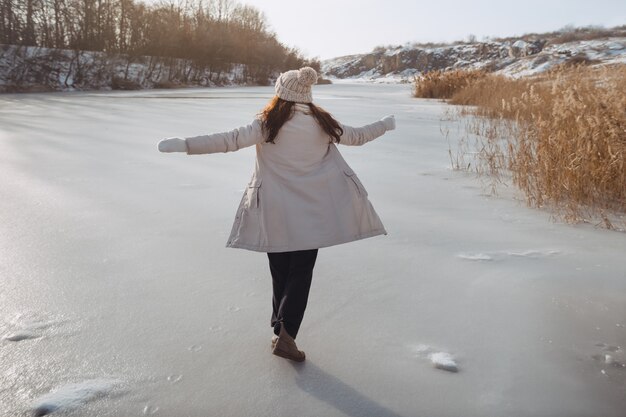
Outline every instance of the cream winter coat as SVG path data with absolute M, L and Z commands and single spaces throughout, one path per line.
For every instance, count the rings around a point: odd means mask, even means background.
M 368 199 L 367 192 L 354 172 L 343 159 L 335 144 L 329 142 L 329 137 L 308 112 L 308 105 L 297 104 L 293 117 L 283 125 L 273 143 L 266 143 L 261 123 L 257 118 L 249 125 L 228 132 L 185 138 L 189 155 L 233 151 L 256 144 L 256 163 L 255 170 L 239 205 L 231 233 L 226 246 L 264 252 L 285 252 L 321 248 L 387 233 Z M 340 145 L 362 145 L 384 134 L 386 130 L 383 122 L 379 121 L 359 128 L 342 125 L 344 132 L 340 139 Z

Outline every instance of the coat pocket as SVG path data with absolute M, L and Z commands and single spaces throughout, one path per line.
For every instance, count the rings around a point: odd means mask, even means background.
M 244 208 L 251 210 L 255 210 L 259 209 L 260 205 L 260 196 L 261 180 L 259 180 L 250 183 L 247 187 L 246 192 L 246 202 Z
M 357 191 L 359 195 L 363 197 L 367 197 L 368 195 L 367 191 L 366 190 L 357 176 L 354 172 L 354 171 L 347 169 L 343 171 L 349 182 L 353 184 Z

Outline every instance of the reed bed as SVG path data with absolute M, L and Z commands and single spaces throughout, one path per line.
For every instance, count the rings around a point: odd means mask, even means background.
M 522 190 L 529 206 L 549 208 L 559 218 L 572 222 L 595 222 L 609 229 L 624 229 L 616 221 L 623 225 L 626 211 L 626 65 L 594 68 L 592 66 L 562 66 L 536 78 L 512 79 L 492 74 L 467 74 L 464 82 L 462 74 L 438 74 L 443 85 L 451 76 L 459 86 L 449 97 L 449 103 L 474 106 L 462 108 L 457 115 L 465 121 L 465 133 L 459 144 L 459 153 L 453 161 L 454 168 L 467 169 L 471 166 L 478 172 L 489 174 L 493 189 L 507 177 Z M 434 73 L 428 81 L 428 85 L 437 85 Z M 415 92 L 424 91 L 416 82 Z M 470 164 L 462 159 L 470 155 Z
M 468 71 L 464 70 L 454 70 L 450 71 L 436 70 L 415 78 L 414 91 L 414 96 L 422 98 L 436 98 L 447 99 L 452 98 L 454 94 L 471 84 L 473 82 L 486 76 L 486 72 L 479 70 Z

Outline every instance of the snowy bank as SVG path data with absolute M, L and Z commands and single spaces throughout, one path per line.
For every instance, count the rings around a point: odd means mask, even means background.
M 268 81 L 256 79 L 248 74 L 247 66 L 240 64 L 224 64 L 220 66 L 200 66 L 189 60 L 163 57 L 137 56 L 88 51 L 55 49 L 36 47 L 24 47 L 12 45 L 0 45 L 0 92 L 64 91 L 85 90 L 129 90 L 149 88 L 168 88 L 190 86 L 202 86 L 206 87 L 236 85 L 254 85 L 264 84 Z

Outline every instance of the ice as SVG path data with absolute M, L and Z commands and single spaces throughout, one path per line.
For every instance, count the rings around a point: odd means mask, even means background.
M 120 384 L 120 381 L 112 379 L 94 379 L 85 381 L 78 383 L 72 383 L 64 385 L 55 389 L 51 392 L 40 397 L 34 402 L 33 408 L 35 416 L 42 416 L 50 414 L 54 412 L 75 409 L 92 400 L 110 393 Z
M 626 379 L 624 347 L 626 343 L 625 316 L 626 240 L 623 233 L 552 222 L 548 212 L 527 208 L 508 187 L 498 196 L 483 198 L 478 178 L 449 169 L 448 143 L 439 128 L 453 125 L 445 118 L 445 103 L 411 98 L 411 85 L 345 83 L 314 87 L 314 101 L 348 125 L 362 125 L 395 113 L 397 129 L 360 148 L 340 147 L 343 156 L 359 176 L 389 235 L 320 250 L 307 309 L 297 340 L 308 360 L 299 367 L 271 355 L 271 278 L 266 255 L 225 248 L 237 207 L 254 168 L 254 146 L 235 153 L 198 156 L 160 154 L 155 147 L 160 138 L 224 131 L 248 123 L 273 94 L 273 87 L 10 95 L 0 95 L 0 417 L 26 416 L 43 393 L 109 375 L 133 387 L 122 395 L 105 388 L 73 410 L 58 415 L 112 417 L 141 415 L 146 406 L 159 407 L 154 416 L 457 416 L 624 416 Z M 429 354 L 446 353 L 459 365 L 456 375 L 434 368 Z M 42 337 L 14 342 L 1 337 L 27 331 Z

